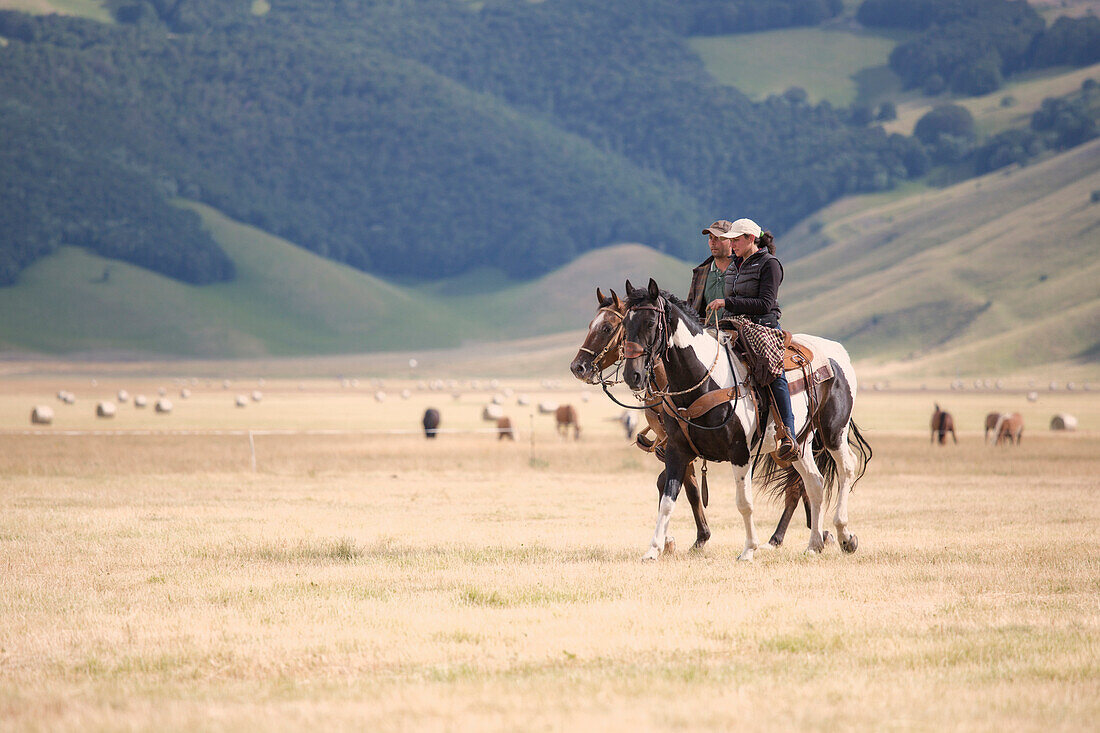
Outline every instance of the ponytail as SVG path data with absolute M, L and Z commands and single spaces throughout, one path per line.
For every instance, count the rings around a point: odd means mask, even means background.
M 762 249 L 766 249 L 770 254 L 774 255 L 776 250 L 774 242 L 774 237 L 770 231 L 764 231 L 758 239 L 757 242 L 757 246 Z

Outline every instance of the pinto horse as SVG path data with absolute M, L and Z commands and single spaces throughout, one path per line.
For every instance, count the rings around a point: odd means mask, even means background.
M 733 464 L 738 509 L 742 516 L 747 539 L 738 560 L 751 561 L 759 545 L 753 520 L 753 449 L 770 453 L 778 447 L 773 419 L 762 424 L 752 402 L 747 367 L 729 354 L 721 341 L 706 330 L 693 309 L 650 279 L 647 289 L 632 290 L 627 282 L 628 301 L 623 323 L 624 380 L 630 389 L 659 397 L 667 440 L 664 457 L 667 477 L 661 498 L 654 535 L 643 560 L 656 560 L 664 549 L 667 530 L 686 466 L 696 457 Z M 848 554 L 857 550 L 858 538 L 848 530 L 848 500 L 851 487 L 861 478 L 872 453 L 852 418 L 857 382 L 849 356 L 840 343 L 801 334 L 796 338 L 829 361 L 835 376 L 821 385 L 815 413 L 810 413 L 808 398 L 792 400 L 796 431 L 810 444 L 819 437 L 822 451 L 801 450 L 796 460 L 779 477 L 784 491 L 800 479 L 810 503 L 811 527 L 807 553 L 821 553 L 825 543 L 820 521 L 827 494 L 837 484 L 834 524 L 841 549 Z
M 995 445 L 1012 444 L 1020 445 L 1024 425 L 1022 416 L 1018 413 L 1002 414 L 995 428 Z
M 603 383 L 603 373 L 621 362 L 622 324 L 627 305 L 612 289 L 608 297 L 597 287 L 596 296 L 598 309 L 596 315 L 590 323 L 584 340 L 569 368 L 578 380 L 591 384 Z M 695 479 L 694 462 L 691 462 L 681 479 L 696 524 L 697 536 L 692 550 L 701 549 L 711 536 L 704 510 L 710 498 L 701 494 Z M 803 488 L 798 484 L 784 494 L 784 511 L 769 542 L 771 546 L 778 547 L 783 543 L 787 529 L 801 498 L 806 512 L 806 526 L 810 526 L 810 507 Z M 665 441 L 665 433 L 659 412 L 651 407 L 643 410 L 649 427 L 655 433 L 658 445 Z M 658 498 L 663 494 L 667 472 L 662 471 L 657 480 Z M 831 533 L 825 532 L 826 541 L 832 540 Z

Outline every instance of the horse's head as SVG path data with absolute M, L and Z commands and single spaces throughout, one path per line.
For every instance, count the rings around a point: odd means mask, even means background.
M 647 380 L 662 352 L 667 347 L 668 335 L 667 317 L 665 311 L 666 303 L 655 280 L 651 279 L 646 289 L 632 289 L 628 280 L 626 284 L 628 299 L 626 314 L 623 323 L 624 334 L 623 353 L 625 364 L 623 375 L 627 386 L 637 392 L 647 386 Z
M 625 304 L 612 289 L 610 296 L 605 296 L 598 287 L 596 293 L 598 308 L 596 315 L 589 325 L 587 334 L 569 369 L 577 379 L 591 383 L 595 383 L 597 375 L 617 362 L 620 356 L 619 352 L 623 331 L 622 326 Z

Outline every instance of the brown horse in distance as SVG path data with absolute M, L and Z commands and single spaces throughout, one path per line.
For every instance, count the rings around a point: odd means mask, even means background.
M 989 444 L 989 436 L 991 432 L 994 434 L 995 439 L 997 434 L 996 432 L 998 423 L 1002 417 L 1001 413 L 995 412 L 986 414 L 984 426 L 984 441 Z
M 931 419 L 931 442 L 934 443 L 938 440 L 940 445 L 946 445 L 946 436 L 949 431 L 956 445 L 958 443 L 952 415 L 945 411 L 941 410 L 940 406 L 936 403 L 934 412 Z
M 996 430 L 995 445 L 1008 444 L 1014 444 L 1019 445 L 1022 438 L 1022 434 L 1024 426 L 1023 417 L 1018 413 L 1013 413 L 1002 415 Z
M 568 438 L 569 428 L 573 429 L 574 440 L 579 440 L 581 429 L 579 425 L 577 413 L 576 409 L 570 404 L 566 404 L 558 407 L 555 413 L 557 429 L 560 435 L 564 438 Z

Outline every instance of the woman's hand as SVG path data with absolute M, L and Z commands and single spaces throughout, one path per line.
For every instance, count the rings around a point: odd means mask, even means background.
M 722 299 L 716 299 L 707 304 L 707 310 L 716 310 L 724 308 L 725 301 Z

